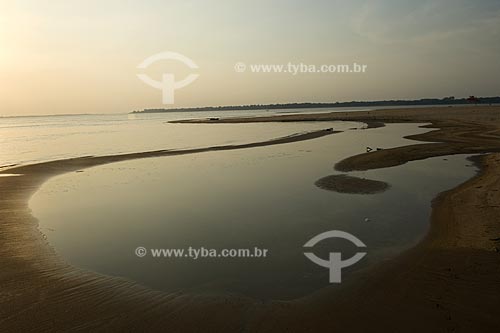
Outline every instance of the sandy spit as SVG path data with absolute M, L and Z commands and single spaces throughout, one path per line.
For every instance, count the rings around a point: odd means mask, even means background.
M 137 158 L 199 152 L 209 150 L 180 151 L 164 151 L 101 157 L 88 157 L 6 169 L 5 173 L 22 173 L 23 177 L 0 177 L 0 326 L 3 331 L 28 331 L 79 330 L 198 332 L 302 332 L 331 331 L 364 332 L 497 332 L 500 328 L 500 259 L 498 239 L 500 235 L 500 153 L 500 121 L 500 107 L 471 106 L 467 107 L 408 109 L 308 115 L 290 115 L 260 118 L 222 120 L 221 122 L 274 121 L 322 121 L 341 120 L 375 122 L 409 122 L 430 123 L 434 131 L 410 138 L 427 142 L 354 156 L 338 163 L 335 168 L 343 171 L 372 169 L 402 164 L 411 160 L 458 153 L 485 153 L 476 159 L 480 169 L 478 175 L 452 190 L 440 194 L 433 202 L 431 227 L 425 239 L 412 249 L 395 259 L 379 265 L 338 290 L 327 288 L 307 297 L 289 302 L 257 302 L 248 298 L 157 293 L 128 281 L 76 269 L 64 263 L 38 232 L 36 220 L 31 216 L 27 203 L 30 196 L 45 180 L 54 175 L 100 164 Z M 318 136 L 327 134 L 317 131 Z

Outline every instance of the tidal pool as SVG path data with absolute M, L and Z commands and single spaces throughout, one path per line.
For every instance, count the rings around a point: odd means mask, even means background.
M 129 278 L 154 289 L 195 293 L 240 294 L 261 299 L 292 299 L 306 295 L 329 285 L 328 270 L 313 263 L 304 256 L 304 244 L 315 235 L 330 230 L 339 230 L 351 233 L 366 244 L 366 257 L 356 264 L 342 271 L 342 280 L 348 280 L 354 272 L 394 256 L 417 243 L 428 230 L 431 200 L 440 192 L 454 187 L 472 176 L 476 170 L 463 155 L 433 158 L 390 168 L 347 174 L 387 182 L 392 186 L 384 193 L 366 195 L 329 192 L 314 186 L 316 180 L 335 173 L 333 165 L 345 157 L 364 152 L 366 146 L 387 148 L 415 142 L 401 137 L 427 131 L 414 124 L 391 124 L 385 127 L 367 130 L 347 130 L 342 133 L 307 141 L 257 148 L 145 159 L 110 164 L 56 177 L 46 182 L 30 201 L 30 207 L 40 223 L 40 229 L 63 258 L 72 265 L 104 274 Z M 227 258 L 221 257 L 195 258 L 185 256 L 154 258 L 150 249 L 181 249 L 186 251 L 190 249 L 267 249 L 267 257 Z M 316 254 L 326 259 L 331 251 L 340 251 L 345 259 L 359 250 L 350 242 L 339 240 L 324 240 L 313 249 Z M 148 252 L 143 258 L 135 254 L 138 247 L 144 247 Z M 324 123 L 325 128 L 339 125 Z

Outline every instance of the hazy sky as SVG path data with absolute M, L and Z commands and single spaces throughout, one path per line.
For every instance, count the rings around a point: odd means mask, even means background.
M 41 1 L 0 1 L 0 115 L 126 112 L 139 109 L 163 107 L 160 91 L 144 84 L 136 76 L 145 73 L 158 80 L 164 72 L 172 72 L 179 81 L 192 72 L 200 75 L 191 85 L 175 91 L 175 104 L 166 107 L 297 102 L 313 101 L 318 102 L 385 99 L 409 99 L 425 97 L 500 95 L 500 0 L 451 0 L 289 1 L 183 0 L 159 1 Z M 355 62 L 368 65 L 367 73 L 302 73 L 295 75 L 282 73 L 236 73 L 233 66 L 237 61 L 249 64 L 347 64 Z M 163 51 L 178 52 L 192 59 L 200 68 L 193 70 L 172 61 L 160 61 L 144 71 L 136 68 L 145 58 Z

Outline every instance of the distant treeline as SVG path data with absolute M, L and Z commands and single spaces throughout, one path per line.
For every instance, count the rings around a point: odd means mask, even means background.
M 439 99 L 431 99 L 433 98 L 414 100 L 392 100 L 370 101 L 356 101 L 346 102 L 324 103 L 297 103 L 275 104 L 258 104 L 250 105 L 228 106 L 202 107 L 181 108 L 163 109 L 145 109 L 142 111 L 134 111 L 131 113 L 150 113 L 173 112 L 215 111 L 248 110 L 285 109 L 316 108 L 352 107 L 366 107 L 389 106 L 408 106 L 431 105 L 439 105 L 480 104 L 495 104 L 500 103 L 500 97 L 477 97 L 472 96 L 468 98 L 455 98 L 452 96 Z

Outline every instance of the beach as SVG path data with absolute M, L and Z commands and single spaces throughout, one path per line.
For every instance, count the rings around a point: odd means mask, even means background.
M 500 106 L 469 106 L 305 114 L 281 115 L 266 117 L 205 119 L 183 120 L 176 123 L 216 123 L 358 121 L 368 124 L 366 131 L 387 123 L 428 123 L 429 132 L 409 137 L 422 142 L 406 146 L 379 150 L 352 156 L 337 163 L 334 169 L 345 172 L 389 167 L 432 157 L 459 154 L 477 154 L 474 160 L 480 172 L 471 179 L 434 199 L 430 231 L 418 245 L 395 259 L 378 265 L 335 292 L 325 289 L 298 300 L 260 302 L 247 297 L 221 297 L 216 295 L 170 294 L 150 290 L 126 279 L 100 275 L 70 266 L 62 260 L 39 231 L 27 204 L 30 197 L 49 177 L 98 165 L 141 158 L 200 153 L 209 151 L 245 149 L 312 139 L 336 133 L 325 129 L 261 142 L 179 150 L 164 150 L 104 156 L 90 156 L 5 168 L 0 173 L 23 175 L 0 178 L 0 238 L 3 245 L 0 250 L 0 264 L 4 270 L 0 277 L 0 325 L 4 331 L 26 330 L 37 331 L 91 329 L 122 331 L 140 330 L 193 331 L 305 332 L 323 330 L 374 331 L 434 331 L 439 332 L 496 331 L 500 327 L 499 310 L 500 278 L 500 220 Z

